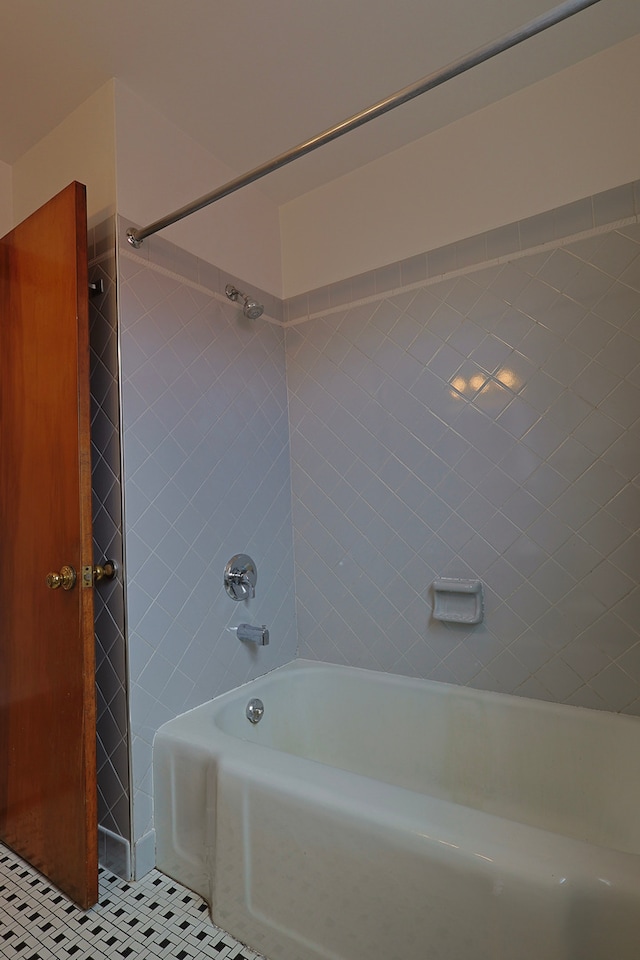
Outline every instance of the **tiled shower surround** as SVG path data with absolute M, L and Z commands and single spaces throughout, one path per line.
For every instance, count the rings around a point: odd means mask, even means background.
M 299 656 L 389 671 L 562 702 L 640 714 L 640 486 L 640 230 L 633 206 L 625 226 L 599 233 L 593 230 L 598 198 L 556 213 L 577 217 L 578 229 L 593 234 L 574 242 L 539 246 L 554 237 L 554 212 L 536 220 L 536 252 L 486 266 L 489 234 L 458 246 L 474 266 L 460 270 L 455 250 L 437 251 L 432 262 L 451 275 L 428 281 L 429 255 L 388 269 L 399 290 L 385 296 L 366 289 L 376 278 L 358 278 L 296 300 L 289 311 L 316 310 L 311 319 L 296 321 L 287 329 L 287 368 L 290 412 Z M 485 622 L 473 627 L 432 620 L 430 584 L 438 577 L 481 578 L 485 589 Z M 601 204 L 623 201 L 623 192 L 615 192 Z M 511 242 L 520 243 L 517 224 Z
M 125 240 L 119 251 L 119 280 L 125 536 L 133 794 L 133 831 L 137 876 L 154 864 L 154 848 L 151 757 L 154 732 L 166 720 L 296 657 L 296 642 L 289 444 L 283 330 L 279 322 L 245 320 L 239 307 L 223 296 L 224 283 L 234 280 L 158 237 L 135 254 Z M 227 561 L 236 553 L 248 553 L 257 564 L 256 598 L 235 603 L 224 590 L 223 573 Z M 261 647 L 238 641 L 233 628 L 243 622 L 268 625 L 270 645 Z M 265 303 L 272 320 L 278 306 L 272 297 Z M 127 225 L 121 221 L 118 231 L 122 243 Z
M 152 739 L 162 721 L 299 655 L 640 715 L 639 461 L 640 371 L 640 190 L 633 184 L 292 299 L 284 304 L 155 236 L 135 252 L 124 241 L 127 223 L 118 221 L 120 331 L 128 650 L 110 622 L 124 613 L 98 614 L 97 625 L 108 639 L 99 657 L 99 704 L 104 723 L 101 796 L 108 831 L 135 842 L 135 871 L 140 876 L 153 864 Z M 431 582 L 442 577 L 479 577 L 485 585 L 486 619 L 480 626 L 445 625 L 431 619 Z M 257 595 L 249 604 L 231 602 L 222 586 L 223 565 L 237 552 L 251 553 L 258 565 Z M 98 388 L 111 384 L 107 419 L 94 407 L 95 463 L 120 448 L 111 424 L 119 380 L 96 365 Z M 229 281 L 265 301 L 265 316 L 251 323 L 223 295 Z M 239 643 L 231 628 L 243 621 L 268 624 L 272 644 L 260 649 Z M 117 465 L 100 474 L 101 495 L 115 503 Z M 112 529 L 97 499 L 102 556 Z M 116 351 L 98 338 L 97 356 L 116 364 Z M 125 697 L 128 690 L 133 752 L 128 757 Z M 107 857 L 107 866 L 128 876 L 126 867 Z

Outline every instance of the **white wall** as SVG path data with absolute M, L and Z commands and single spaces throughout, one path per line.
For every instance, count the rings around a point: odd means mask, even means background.
M 629 108 L 640 86 L 640 39 L 639 35 L 454 123 L 281 207 L 284 297 L 289 297 L 535 214 L 636 179 L 640 176 L 640 127 Z
M 230 169 L 120 82 L 116 81 L 117 210 L 126 218 L 144 226 L 203 196 L 243 172 Z M 278 207 L 257 189 L 249 187 L 162 231 L 162 236 L 193 254 L 240 278 L 248 277 L 258 287 L 280 297 L 282 293 Z
M 109 81 L 82 104 L 50 133 L 22 156 L 13 166 L 13 222 L 18 223 L 75 179 L 86 185 L 89 225 L 95 225 L 115 212 L 115 142 L 113 81 Z
M 4 236 L 13 227 L 12 198 L 12 167 L 4 162 L 0 162 L 0 236 Z
M 215 189 L 240 173 L 228 168 L 116 79 L 110 80 L 11 167 L 0 165 L 0 227 L 6 220 L 9 230 L 74 179 L 86 184 L 90 227 L 116 212 L 143 226 Z M 255 188 L 248 188 L 162 232 L 162 236 L 238 278 L 248 277 L 260 289 L 281 297 L 282 287 L 279 216 L 276 205 Z

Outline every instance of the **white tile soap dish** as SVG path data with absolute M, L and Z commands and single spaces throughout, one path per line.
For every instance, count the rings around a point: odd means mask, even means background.
M 450 578 L 443 578 L 433 581 L 433 587 L 434 600 L 433 615 L 434 619 L 444 621 L 471 624 L 482 622 L 484 613 L 483 591 L 481 581 Z

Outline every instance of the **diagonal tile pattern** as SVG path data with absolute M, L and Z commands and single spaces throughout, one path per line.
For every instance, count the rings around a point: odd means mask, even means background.
M 118 265 L 121 315 L 130 643 L 125 656 L 123 587 L 101 588 L 97 613 L 101 824 L 117 839 L 133 833 L 152 851 L 151 741 L 160 722 L 296 655 L 289 491 L 288 412 L 291 420 L 297 550 L 298 613 L 302 654 L 571 702 L 638 712 L 637 556 L 638 227 L 625 227 L 522 258 L 531 233 L 525 220 L 500 237 L 487 234 L 313 293 L 284 305 L 266 297 L 267 314 L 277 321 L 317 311 L 312 320 L 287 329 L 289 394 L 284 384 L 283 330 L 274 323 L 246 324 L 222 294 L 226 280 L 242 283 L 157 237 L 137 257 L 125 246 Z M 96 556 L 121 555 L 117 357 L 112 223 L 110 235 L 94 236 L 94 269 L 105 274 L 106 296 L 93 301 L 92 366 Z M 430 621 L 429 582 L 444 575 L 480 574 L 487 587 L 487 624 L 468 631 Z M 260 573 L 257 598 L 246 609 L 230 603 L 219 583 L 225 560 L 242 549 L 254 554 Z M 269 623 L 273 646 L 257 651 L 237 644 L 230 628 L 242 620 Z M 576 230 L 575 218 L 559 210 L 536 220 L 535 242 Z M 130 822 L 126 698 L 130 694 L 136 822 Z M 583 201 L 586 228 L 594 228 L 598 197 Z M 515 259 L 480 269 L 478 251 Z M 634 213 L 634 186 L 628 184 L 623 214 Z
M 148 837 L 153 825 L 151 751 L 154 732 L 162 722 L 295 657 L 296 645 L 288 424 L 283 328 L 279 323 L 247 321 L 236 306 L 210 287 L 189 278 L 199 270 L 195 256 L 185 267 L 186 253 L 163 241 L 159 262 L 146 262 L 122 249 L 119 262 L 126 525 L 127 601 L 134 794 L 134 838 Z M 250 553 L 258 567 L 256 599 L 235 603 L 225 593 L 222 574 L 228 559 L 240 552 Z M 245 621 L 269 626 L 271 644 L 261 648 L 238 642 L 232 628 Z
M 594 707 L 640 713 L 640 559 L 640 434 L 640 228 L 637 224 L 388 296 L 348 305 L 287 328 L 287 345 L 300 655 Z M 438 576 L 482 578 L 486 591 L 486 623 L 474 628 L 432 621 L 429 583 Z
M 119 425 L 118 343 L 116 301 L 115 224 L 111 218 L 90 231 L 90 281 L 97 283 L 102 282 L 102 293 L 90 296 L 90 370 L 94 563 L 111 558 L 123 569 L 121 475 Z M 117 580 L 98 583 L 94 592 L 96 652 L 97 732 L 98 800 L 101 841 L 107 836 L 123 839 L 115 845 L 118 852 L 127 849 L 130 835 L 130 804 L 128 742 L 128 717 L 124 620 L 124 586 L 121 575 Z M 116 867 L 106 850 L 101 851 L 101 862 Z M 127 873 L 127 865 L 121 864 L 119 869 Z

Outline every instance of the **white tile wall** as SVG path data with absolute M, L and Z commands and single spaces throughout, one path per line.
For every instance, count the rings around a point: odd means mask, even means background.
M 151 751 L 154 732 L 163 721 L 296 657 L 296 642 L 287 404 L 283 326 L 264 317 L 254 323 L 243 318 L 240 309 L 218 293 L 231 278 L 156 237 L 153 244 L 135 255 L 126 244 L 119 254 L 127 592 L 135 840 L 147 836 L 153 825 Z M 238 552 L 250 553 L 258 567 L 256 599 L 235 603 L 222 587 L 225 563 Z M 244 621 L 268 625 L 271 644 L 259 648 L 239 642 L 230 628 Z M 119 233 L 122 239 L 126 225 L 121 222 Z
M 119 261 L 127 541 L 126 574 L 136 840 L 148 838 L 152 829 L 151 741 L 157 726 L 166 719 L 296 655 L 289 473 L 290 467 L 283 334 L 278 322 L 288 319 L 287 350 L 300 655 L 594 706 L 640 713 L 638 542 L 639 250 L 638 228 L 624 227 L 523 257 L 524 248 L 637 214 L 634 186 L 629 186 L 305 295 L 285 304 L 250 288 L 266 305 L 267 318 L 250 325 L 222 295 L 226 281 L 247 285 L 155 237 L 135 254 L 125 244 Z M 481 575 L 487 591 L 487 622 L 473 630 L 430 621 L 430 581 L 439 575 Z M 251 552 L 259 566 L 258 596 L 249 606 L 233 604 L 222 590 L 222 569 L 231 554 Z M 243 619 L 270 625 L 272 645 L 258 651 L 238 644 L 229 628 Z M 107 650 L 102 673 L 123 691 L 124 655 Z M 105 754 L 108 769 L 124 771 L 126 756 L 115 741 L 115 724 Z M 95 423 L 100 453 L 113 440 L 100 413 Z M 107 816 L 114 816 L 117 789 L 102 798 Z M 100 497 L 115 504 L 116 488 L 107 483 Z M 103 716 L 115 718 L 113 705 L 100 703 Z M 477 270 L 484 257 L 503 260 Z
M 640 227 L 635 224 L 470 272 L 461 269 L 470 251 L 459 245 L 412 260 L 398 276 L 414 287 L 376 298 L 366 291 L 366 276 L 285 304 L 286 318 L 315 317 L 287 328 L 287 347 L 300 655 L 589 706 L 640 713 L 640 537 Z M 633 188 L 587 200 L 572 212 L 554 211 L 508 235 L 485 237 L 487 257 L 562 236 L 634 212 Z M 430 581 L 439 576 L 483 578 L 486 592 L 486 621 L 475 628 L 431 620 Z M 451 269 L 452 277 L 429 283 L 428 276 Z

